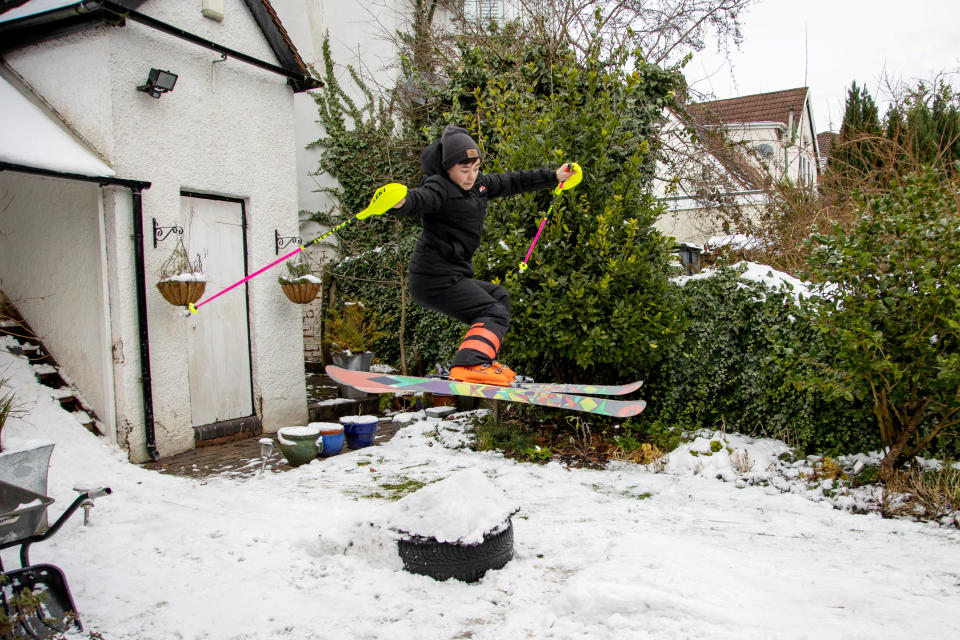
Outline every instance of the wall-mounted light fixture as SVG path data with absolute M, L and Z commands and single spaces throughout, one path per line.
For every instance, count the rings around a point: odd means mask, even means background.
M 173 90 L 179 75 L 170 72 L 152 68 L 149 73 L 146 83 L 137 87 L 137 90 L 145 92 L 149 94 L 154 98 L 159 99 L 162 94 Z

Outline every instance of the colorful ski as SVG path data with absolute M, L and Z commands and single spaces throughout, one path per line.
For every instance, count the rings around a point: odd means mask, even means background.
M 513 388 L 543 392 L 548 392 L 566 394 L 591 395 L 609 395 L 616 396 L 629 394 L 639 389 L 644 381 L 637 381 L 632 383 L 621 385 L 566 384 L 560 383 L 515 383 Z
M 425 378 L 348 370 L 329 365 L 325 371 L 335 381 L 369 393 L 393 393 L 405 391 L 415 391 L 451 395 L 458 395 L 539 405 L 618 417 L 628 417 L 638 414 L 644 410 L 646 402 L 642 400 L 631 400 L 625 401 L 540 390 L 467 383 L 449 380 Z

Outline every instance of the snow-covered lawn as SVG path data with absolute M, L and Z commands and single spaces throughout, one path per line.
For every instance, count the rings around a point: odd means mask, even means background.
M 85 626 L 109 639 L 293 639 L 744 638 L 960 638 L 960 533 L 955 528 L 851 513 L 837 508 L 788 474 L 767 472 L 784 448 L 781 443 L 728 436 L 723 448 L 709 456 L 688 453 L 722 436 L 682 445 L 663 474 L 638 465 L 617 462 L 602 471 L 518 463 L 493 453 L 476 453 L 466 448 L 463 422 L 414 422 L 384 445 L 346 453 L 286 472 L 196 480 L 159 474 L 128 463 L 120 450 L 83 430 L 34 379 L 26 361 L 0 350 L 0 378 L 8 378 L 26 415 L 8 422 L 2 442 L 12 449 L 34 440 L 56 442 L 50 472 L 51 520 L 72 501 L 76 484 L 110 486 L 115 493 L 98 501 L 85 528 L 80 513 L 49 541 L 32 547 L 31 561 L 53 563 L 64 569 Z M 502 570 L 489 572 L 479 583 L 439 582 L 403 571 L 392 533 L 403 503 L 380 497 L 450 477 L 462 470 L 476 470 L 521 511 L 514 516 L 515 556 Z M 749 452 L 754 468 L 741 477 L 726 449 Z M 6 568 L 17 567 L 15 549 L 2 552 Z

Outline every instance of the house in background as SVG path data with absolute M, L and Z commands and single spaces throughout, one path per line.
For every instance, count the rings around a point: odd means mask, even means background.
M 253 279 L 190 314 L 166 302 L 153 284 L 180 237 L 191 257 L 200 255 L 207 278 L 207 298 L 277 258 L 276 237 L 298 234 L 298 210 L 294 96 L 317 86 L 268 0 L 136 0 L 100 1 L 30 0 L 0 14 L 0 93 L 3 103 L 0 143 L 0 287 L 39 336 L 100 421 L 100 428 L 137 462 L 175 454 L 209 440 L 304 423 L 307 417 L 301 309 L 284 297 L 273 273 Z M 160 72 L 177 76 L 171 90 L 165 92 Z
M 688 105 L 686 117 L 671 114 L 667 129 L 678 135 L 668 135 L 666 156 L 658 166 L 659 194 L 669 209 L 655 224 L 661 232 L 674 237 L 681 243 L 704 244 L 713 236 L 724 233 L 711 212 L 721 205 L 735 207 L 749 217 L 766 203 L 766 190 L 772 183 L 787 181 L 802 187 L 814 188 L 822 170 L 808 87 L 786 90 Z M 677 133 L 684 128 L 697 131 L 697 141 L 691 144 L 685 135 Z
M 817 142 L 820 158 L 820 165 L 821 175 L 826 171 L 827 163 L 830 157 L 834 145 L 839 139 L 839 133 L 828 131 L 817 134 Z

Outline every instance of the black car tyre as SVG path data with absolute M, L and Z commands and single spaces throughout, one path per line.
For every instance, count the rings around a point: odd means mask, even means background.
M 483 541 L 478 544 L 467 544 L 440 542 L 435 539 L 418 536 L 412 536 L 398 540 L 398 546 L 405 570 L 412 573 L 429 576 L 441 581 L 453 578 L 466 582 L 477 582 L 489 569 L 501 569 L 512 558 L 514 541 L 512 521 L 508 520 L 504 528 L 485 535 Z

